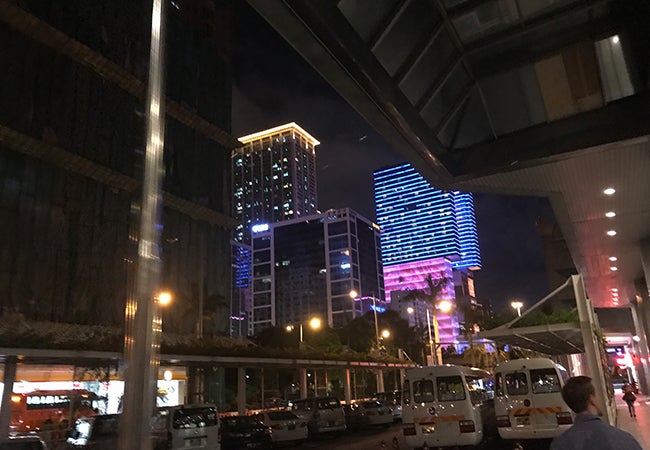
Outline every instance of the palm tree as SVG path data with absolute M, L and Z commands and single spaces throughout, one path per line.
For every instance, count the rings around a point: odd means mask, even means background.
M 451 278 L 447 277 L 442 270 L 435 279 L 432 274 L 427 274 L 424 279 L 426 285 L 426 289 L 415 289 L 411 290 L 403 297 L 403 301 L 416 303 L 418 301 L 425 301 L 431 308 L 434 314 L 439 301 L 444 290 L 451 281 Z M 416 318 L 416 331 L 420 337 L 424 335 L 424 329 L 420 325 L 418 318 Z M 422 360 L 426 360 L 425 356 Z

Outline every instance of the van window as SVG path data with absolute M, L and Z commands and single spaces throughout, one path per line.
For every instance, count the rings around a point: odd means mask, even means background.
M 472 403 L 476 404 L 481 403 L 490 399 L 494 398 L 493 387 L 489 379 L 481 377 L 473 376 L 465 376 L 466 380 L 467 386 L 470 396 Z
M 410 386 L 410 384 L 408 380 L 406 380 L 403 385 L 403 401 L 404 405 L 409 405 L 411 401 Z
M 545 369 L 534 369 L 530 371 L 531 380 L 533 393 L 536 394 L 560 392 L 561 388 L 559 378 L 555 369 L 553 368 L 547 368 Z
M 523 372 L 513 372 L 505 375 L 505 382 L 507 393 L 511 395 L 524 395 L 528 393 L 528 388 L 526 374 Z
M 173 429 L 198 428 L 217 425 L 218 421 L 217 409 L 213 407 L 198 407 L 196 408 L 186 408 L 175 410 L 173 418 Z
M 438 396 L 439 401 L 455 401 L 464 400 L 466 397 L 461 376 L 450 376 L 448 377 L 437 377 Z
M 430 402 L 434 402 L 434 389 L 432 380 L 422 380 L 418 381 L 413 381 L 413 400 L 415 403 Z

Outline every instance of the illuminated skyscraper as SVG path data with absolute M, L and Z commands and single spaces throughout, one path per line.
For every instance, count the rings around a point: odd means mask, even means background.
M 315 148 L 320 142 L 294 122 L 238 138 L 244 146 L 232 152 L 233 216 L 242 224 L 235 230 L 235 241 L 250 244 L 251 226 L 260 223 L 273 223 L 317 213 L 317 205 Z
M 411 323 L 421 323 L 425 310 L 429 309 L 438 321 L 441 341 L 449 343 L 458 339 L 460 332 L 460 323 L 463 319 L 457 308 L 456 291 L 464 292 L 459 270 L 465 273 L 465 284 L 472 284 L 472 292 L 466 300 L 475 302 L 471 271 L 479 269 L 481 265 L 472 194 L 455 191 L 444 191 L 436 189 L 409 164 L 405 164 L 378 170 L 374 174 L 377 224 L 381 227 L 381 248 L 383 257 L 385 288 L 391 299 L 391 308 L 399 311 L 408 306 L 416 315 L 421 308 L 418 320 L 412 321 L 415 317 L 406 316 Z M 434 280 L 447 279 L 448 283 L 438 292 L 435 304 L 429 304 L 427 299 L 422 305 L 412 299 L 412 291 L 429 292 L 426 279 L 429 275 Z M 450 302 L 452 310 L 444 312 L 441 307 L 442 302 Z
M 377 224 L 382 228 L 381 240 L 384 267 L 407 262 L 427 260 L 432 258 L 445 257 L 452 261 L 452 268 L 480 269 L 481 264 L 472 194 L 455 191 L 444 191 L 436 189 L 409 164 L 405 164 L 379 170 L 374 173 Z

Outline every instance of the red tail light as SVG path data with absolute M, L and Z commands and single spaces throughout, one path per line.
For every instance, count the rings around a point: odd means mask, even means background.
M 501 415 L 496 417 L 497 427 L 511 427 L 511 424 L 510 419 L 508 415 Z
M 470 420 L 460 420 L 459 423 L 460 432 L 463 433 L 471 433 L 476 431 L 474 421 Z
M 559 425 L 570 425 L 573 423 L 572 416 L 570 412 L 558 412 L 560 413 L 556 413 L 557 423 Z
M 403 435 L 406 436 L 412 436 L 416 435 L 416 431 L 415 426 L 414 424 L 406 424 L 404 425 L 403 426 Z

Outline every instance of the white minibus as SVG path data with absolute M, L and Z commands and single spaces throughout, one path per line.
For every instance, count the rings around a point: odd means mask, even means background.
M 496 389 L 495 404 L 498 430 L 502 439 L 514 440 L 535 439 L 547 439 L 552 438 L 560 434 L 573 424 L 573 414 L 562 398 L 561 393 L 562 388 L 569 377 L 568 373 L 562 366 L 547 358 L 527 358 L 509 361 L 499 364 L 495 369 L 495 385 Z
M 403 432 L 408 448 L 470 446 L 479 444 L 490 437 L 497 437 L 493 393 L 493 380 L 490 374 L 484 370 L 462 366 L 441 365 L 407 369 L 402 394 L 402 410 Z

